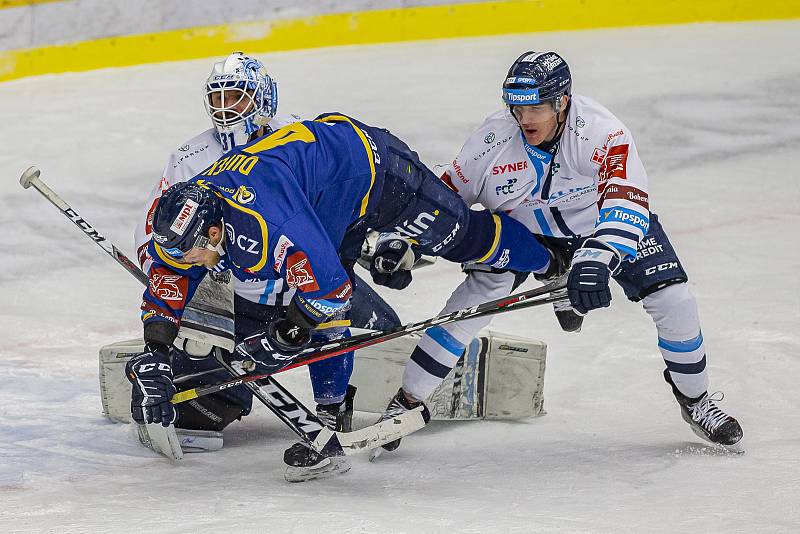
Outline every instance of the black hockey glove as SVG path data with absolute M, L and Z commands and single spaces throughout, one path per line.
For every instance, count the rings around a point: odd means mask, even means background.
M 245 338 L 242 342 L 236 345 L 233 357 L 241 361 L 242 369 L 249 372 L 270 373 L 277 372 L 291 364 L 297 353 L 310 344 L 310 334 L 308 328 L 300 326 L 288 319 L 284 318 L 271 322 L 266 331 L 262 331 Z
M 412 247 L 408 241 L 395 235 L 379 238 L 375 252 L 371 259 L 370 272 L 375 283 L 394 289 L 403 289 L 409 285 L 412 280 L 411 269 L 420 256 Z
M 170 363 L 167 347 L 159 345 L 155 346 L 146 345 L 146 351 L 135 356 L 126 364 L 126 376 L 132 384 L 132 392 L 131 409 L 132 417 L 138 424 L 159 423 L 166 427 L 174 423 L 176 419 L 176 412 L 170 400 L 176 391 L 173 381 L 173 373 Z
M 583 315 L 594 309 L 610 306 L 611 294 L 609 285 L 611 276 L 617 272 L 621 264 L 621 258 L 619 252 L 611 246 L 595 238 L 588 238 L 575 253 L 572 260 L 572 267 L 568 277 L 567 286 L 569 298 L 573 308 Z

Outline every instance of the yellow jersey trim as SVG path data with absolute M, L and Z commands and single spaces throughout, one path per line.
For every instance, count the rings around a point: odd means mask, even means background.
M 342 327 L 347 327 L 351 326 L 351 321 L 348 319 L 344 320 L 340 320 L 324 322 L 319 324 L 316 328 L 316 330 L 320 330 L 324 329 Z
M 375 157 L 372 148 L 363 131 L 353 123 L 351 119 L 342 115 L 331 115 L 316 120 L 319 122 L 346 122 L 350 124 L 363 143 L 367 156 L 369 162 L 371 175 L 369 187 L 361 202 L 361 206 L 359 212 L 359 217 L 363 216 L 366 212 L 370 196 L 374 183 L 376 174 L 375 167 Z
M 170 267 L 184 271 L 188 270 L 195 266 L 194 264 L 181 263 L 174 260 L 171 256 L 167 254 L 159 244 L 154 242 L 154 248 L 159 258 Z
M 493 242 L 488 253 L 484 256 L 476 260 L 477 263 L 482 263 L 489 259 L 496 251 L 499 243 L 501 231 L 502 228 L 500 218 L 496 214 L 492 214 L 493 219 L 495 224 L 495 234 Z
M 234 201 L 222 195 L 218 195 L 223 199 L 232 207 L 248 214 L 256 219 L 260 227 L 263 240 L 262 255 L 258 262 L 253 267 L 246 267 L 242 269 L 254 273 L 259 272 L 266 264 L 268 257 L 268 250 L 269 246 L 268 239 L 268 230 L 265 219 L 256 211 L 245 207 L 238 204 Z

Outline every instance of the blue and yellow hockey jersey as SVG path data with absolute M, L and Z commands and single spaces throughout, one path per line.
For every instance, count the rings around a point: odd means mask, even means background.
M 215 192 L 223 201 L 226 252 L 220 263 L 242 281 L 284 279 L 289 286 L 296 288 L 296 301 L 313 322 L 320 323 L 346 305 L 352 290 L 352 285 L 337 253 L 349 226 L 367 213 L 371 200 L 380 194 L 381 183 L 376 171 L 376 147 L 369 134 L 348 117 L 333 114 L 286 126 L 227 155 L 190 180 Z M 152 240 L 148 251 L 155 261 L 150 274 L 151 283 L 144 295 L 143 321 L 166 320 L 177 324 L 186 303 L 207 271 L 204 267 L 181 264 L 170 257 Z

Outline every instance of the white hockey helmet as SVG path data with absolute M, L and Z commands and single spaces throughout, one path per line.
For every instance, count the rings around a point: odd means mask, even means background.
M 204 103 L 225 152 L 237 146 L 245 144 L 250 140 L 250 136 L 261 127 L 267 125 L 277 111 L 277 86 L 261 61 L 245 55 L 241 52 L 234 52 L 222 61 L 215 63 L 205 85 Z

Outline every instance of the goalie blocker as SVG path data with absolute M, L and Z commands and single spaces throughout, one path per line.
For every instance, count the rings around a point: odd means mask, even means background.
M 485 330 L 469 345 L 456 366 L 426 402 L 433 418 L 438 420 L 499 419 L 516 419 L 543 415 L 543 389 L 546 355 L 546 343 L 539 341 Z M 356 351 L 354 369 L 351 381 L 358 389 L 359 393 L 355 400 L 355 410 L 382 414 L 387 400 L 401 385 L 404 367 L 420 336 L 412 335 L 392 340 Z M 101 348 L 99 358 L 101 395 L 104 415 L 114 422 L 130 423 L 130 404 L 131 386 L 124 374 L 125 363 L 135 354 L 143 351 L 143 342 L 137 339 L 115 343 Z

